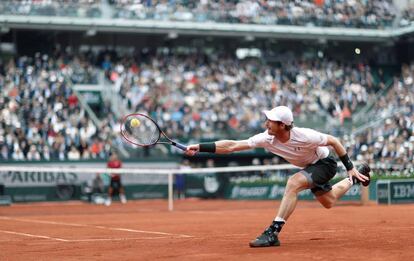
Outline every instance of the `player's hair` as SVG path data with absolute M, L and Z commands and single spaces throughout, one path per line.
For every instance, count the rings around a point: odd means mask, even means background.
M 279 124 L 284 124 L 285 128 L 286 131 L 290 131 L 294 126 L 293 122 L 292 121 L 291 125 L 288 125 L 280 121 L 275 121 Z
M 291 125 L 286 125 L 285 123 L 285 129 L 286 131 L 290 131 L 294 126 L 293 122 L 292 121 Z

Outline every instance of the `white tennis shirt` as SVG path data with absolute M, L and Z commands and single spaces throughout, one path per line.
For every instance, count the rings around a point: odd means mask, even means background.
M 277 140 L 276 136 L 269 135 L 267 130 L 264 132 L 251 137 L 248 140 L 248 145 L 252 148 L 263 148 L 283 158 L 293 165 L 303 168 L 318 161 L 320 159 L 326 158 L 329 154 L 329 150 L 327 146 L 327 135 L 311 129 L 294 127 L 290 132 L 290 138 L 287 142 L 283 143 Z

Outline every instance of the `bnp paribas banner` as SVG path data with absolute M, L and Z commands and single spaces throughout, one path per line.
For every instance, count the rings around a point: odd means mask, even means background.
M 89 179 L 87 175 L 81 175 L 74 173 L 59 173 L 37 172 L 0 172 L 0 182 L 7 187 L 24 187 L 29 186 L 34 187 L 51 185 L 62 184 L 79 184 L 85 182 Z
M 53 186 L 59 184 L 82 185 L 80 184 L 91 183 L 96 176 L 94 173 L 83 173 L 61 172 L 26 172 L 4 171 L 0 173 L 0 183 L 9 188 L 12 187 L 38 187 Z M 122 179 L 123 184 L 128 185 L 138 185 L 142 184 L 151 185 L 168 185 L 168 177 L 165 175 L 153 175 L 149 174 L 136 175 L 132 174 L 123 174 Z M 75 169 L 78 168 L 101 168 L 106 167 L 106 163 L 77 163 L 53 164 L 54 163 L 46 165 L 49 167 L 70 167 Z M 146 168 L 146 165 L 129 163 L 123 165 L 128 168 Z M 105 182 L 109 183 L 109 172 L 101 175 Z M 157 167 L 176 168 L 176 165 L 166 164 L 161 164 Z M 24 164 L 25 167 L 32 167 L 36 170 L 37 165 Z
M 0 195 L 5 194 L 12 197 L 13 202 L 44 201 L 78 199 L 85 193 L 85 188 L 90 187 L 97 173 L 50 172 L 1 171 L 0 174 Z M 126 191 L 128 198 L 132 199 L 149 198 L 167 198 L 167 193 L 168 177 L 165 175 L 158 175 L 144 174 L 140 175 L 128 174 L 122 174 L 122 182 L 125 186 Z M 53 164 L 46 164 L 50 167 L 70 167 L 74 169 L 79 168 L 101 168 L 107 165 L 104 163 L 73 163 Z M 154 167 L 147 164 L 141 164 L 127 163 L 123 165 L 127 168 L 147 168 Z M 102 173 L 100 175 L 105 185 L 109 185 L 110 181 L 110 173 Z M 157 167 L 176 168 L 176 165 L 168 164 L 158 164 Z M 35 168 L 42 165 L 30 164 L 24 164 L 24 166 Z
M 229 184 L 225 192 L 225 197 L 231 199 L 281 199 L 283 196 L 285 188 L 285 183 L 279 183 L 258 185 L 246 183 L 241 184 Z M 341 200 L 360 200 L 360 186 L 353 186 L 344 196 Z M 299 193 L 299 199 L 314 199 L 314 197 L 310 190 L 305 190 Z

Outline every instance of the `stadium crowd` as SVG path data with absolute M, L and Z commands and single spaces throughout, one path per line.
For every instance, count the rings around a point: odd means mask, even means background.
M 90 120 L 78 100 L 71 87 L 75 83 L 91 83 L 96 82 L 96 70 L 84 57 L 67 55 L 56 57 L 38 54 L 33 57 L 22 56 L 15 60 L 11 59 L 0 63 L 0 156 L 1 160 L 71 160 L 97 158 L 105 159 L 109 151 L 111 132 L 102 127 L 102 135 L 109 135 L 104 139 L 96 133 L 98 127 Z
M 117 10 L 116 17 L 139 19 L 174 20 L 179 21 L 192 21 L 203 22 L 210 21 L 228 23 L 276 24 L 285 25 L 314 26 L 334 26 L 349 27 L 382 28 L 391 26 L 397 12 L 391 0 L 345 1 L 336 0 L 332 1 L 317 0 L 295 1 L 256 1 L 252 0 L 234 1 L 149 1 L 124 0 L 111 0 Z
M 165 21 L 171 20 L 176 21 L 211 22 L 254 24 L 312 26 L 332 26 L 366 28 L 380 28 L 391 27 L 397 15 L 398 10 L 393 4 L 393 0 L 368 0 L 364 1 L 358 0 L 347 1 L 337 0 L 310 0 L 296 1 L 280 0 L 259 1 L 249 0 L 219 1 L 169 0 L 154 0 L 150 1 L 138 0 L 77 0 L 73 1 L 63 0 L 52 1 L 48 0 L 9 0 L 0 2 L 0 14 L 17 15 L 31 15 L 77 17 L 106 17 L 106 14 L 111 14 L 115 18 L 138 19 L 151 19 Z
M 234 133 L 247 135 L 262 130 L 263 116 L 260 111 L 283 103 L 292 108 L 296 116 L 309 115 L 329 115 L 340 118 L 350 117 L 352 112 L 366 104 L 384 84 L 374 82 L 370 66 L 363 64 L 339 63 L 332 60 L 322 59 L 316 60 L 302 60 L 289 53 L 278 55 L 280 62 L 284 61 L 283 66 L 266 64 L 260 59 L 247 59 L 241 60 L 222 53 L 210 55 L 195 53 L 187 56 L 158 54 L 145 61 L 138 62 L 130 58 L 122 58 L 110 65 L 111 71 L 107 73 L 113 82 L 120 78 L 124 79 L 120 89 L 121 94 L 130 111 L 150 111 L 170 136 L 181 138 L 189 137 L 200 138 L 212 138 L 221 135 L 229 137 Z
M 404 26 L 409 26 L 413 24 L 414 24 L 414 2 L 410 1 L 408 4 L 402 11 L 401 18 L 399 22 L 399 25 L 403 27 Z
M 102 0 L 32 0 L 4 0 L 0 2 L 0 14 L 13 15 L 47 16 L 70 17 L 101 17 L 102 13 L 99 5 Z
M 355 157 L 360 160 L 364 160 L 383 169 L 399 169 L 404 170 L 406 174 L 410 174 L 414 169 L 414 62 L 409 65 L 403 65 L 401 69 L 401 76 L 394 79 L 393 84 L 391 88 L 386 95 L 380 97 L 367 117 L 373 119 L 380 117 L 377 124 L 370 128 L 365 132 L 358 134 L 354 137 L 345 137 L 346 143 L 351 149 Z
M 281 104 L 292 107 L 296 118 L 308 113 L 317 114 L 330 114 L 335 117 L 352 117 L 352 113 L 383 89 L 383 84 L 374 83 L 370 67 L 363 64 L 343 64 L 323 59 L 310 61 L 280 57 L 285 63 L 281 66 L 265 64 L 258 59 L 248 59 L 240 60 L 221 53 L 185 55 L 159 53 L 138 61 L 125 57 L 118 59 L 107 56 L 100 65 L 95 66 L 88 56 L 68 54 L 52 56 L 38 54 L 33 57 L 20 57 L 0 63 L 0 160 L 55 160 L 106 159 L 114 143 L 118 122 L 109 107 L 100 127 L 93 122 L 80 104 L 71 87 L 75 83 L 92 83 L 96 81 L 97 70 L 106 70 L 110 81 L 122 80 L 119 93 L 129 110 L 149 112 L 171 136 L 178 138 L 213 138 L 221 131 L 227 138 L 234 134 L 248 135 L 262 130 L 264 117 L 259 111 Z M 385 123 L 352 136 L 344 136 L 344 142 L 352 151 L 351 155 L 358 160 L 366 160 L 381 167 L 396 165 L 413 167 L 414 121 L 413 113 L 414 105 L 413 88 L 414 64 L 402 67 L 401 77 L 396 77 L 389 91 L 376 103 L 370 113 L 385 118 Z

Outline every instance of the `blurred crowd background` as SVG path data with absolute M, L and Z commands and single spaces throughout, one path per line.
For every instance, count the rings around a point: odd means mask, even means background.
M 169 39 L 157 46 L 149 44 L 144 48 L 131 48 L 127 51 L 114 48 L 84 49 L 56 44 L 49 53 L 42 50 L 33 53 L 18 52 L 0 57 L 0 161 L 54 161 L 107 159 L 112 149 L 131 150 L 119 137 L 120 116 L 128 112 L 144 112 L 155 118 L 168 135 L 184 142 L 196 142 L 221 138 L 246 138 L 263 130 L 264 117 L 260 111 L 279 105 L 289 106 L 293 110 L 296 125 L 314 128 L 340 137 L 354 160 L 364 160 L 383 168 L 413 169 L 414 151 L 414 60 L 408 57 L 403 63 L 391 59 L 385 64 L 359 54 L 367 49 L 352 48 L 352 52 L 343 53 L 340 45 L 335 47 L 336 52 L 324 51 L 323 47 L 313 50 L 312 54 L 298 46 L 282 43 L 283 48 L 274 49 L 271 45 L 259 45 L 254 48 L 227 48 L 221 44 L 197 48 L 188 44 L 174 44 L 174 39 Z M 410 2 L 401 10 L 390 0 L 247 1 L 135 0 L 88 0 L 66 1 L 35 0 L 19 1 L 0 2 L 0 15 L 77 17 L 217 23 L 339 27 L 379 29 L 411 26 L 414 20 L 413 14 L 414 2 Z M 100 104 L 88 111 L 75 87 L 81 85 L 104 85 L 112 99 L 104 98 Z M 139 157 L 151 156 L 145 149 Z M 265 157 L 258 162 L 265 164 L 269 159 Z M 377 58 L 383 50 L 377 50 Z
M 189 0 L 58 0 L 27 0 L 23 1 L 15 0 L 6 0 L 1 2 L 0 7 L 1 13 L 13 15 L 33 15 L 79 17 L 94 17 L 117 18 L 146 20 L 150 19 L 166 21 L 240 23 L 276 25 L 325 26 L 355 27 L 366 28 L 382 28 L 391 27 L 395 21 L 400 26 L 406 26 L 413 21 L 412 10 L 413 6 L 412 2 L 402 10 L 398 10 L 391 0 L 306 0 L 300 1 L 274 0 L 262 1 L 246 0 L 214 0 L 210 1 L 206 0 L 197 1 Z

